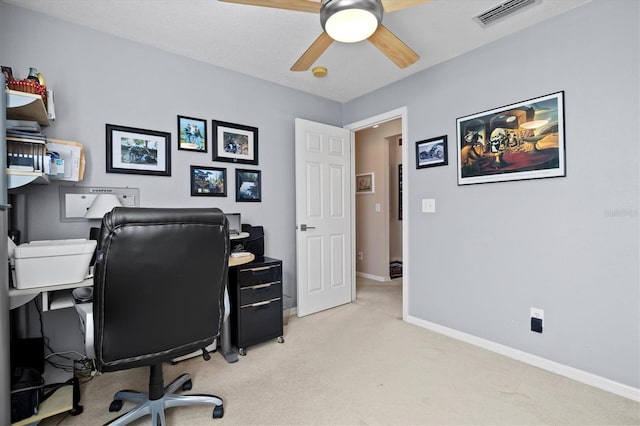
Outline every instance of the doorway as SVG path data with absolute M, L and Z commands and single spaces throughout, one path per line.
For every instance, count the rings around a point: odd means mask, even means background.
M 395 119 L 356 131 L 354 152 L 356 184 L 356 193 L 354 209 L 356 229 L 355 247 L 356 251 L 356 276 L 387 283 L 392 278 L 401 276 L 402 254 L 402 210 L 399 201 L 399 181 L 402 158 L 401 134 L 402 130 L 401 119 Z M 372 186 L 363 191 L 359 184 L 364 178 Z
M 391 233 L 388 224 L 392 217 L 399 221 L 401 231 L 399 236 L 403 266 L 402 281 L 402 319 L 407 318 L 409 296 L 408 291 L 408 263 L 409 259 L 408 244 L 408 203 L 405 195 L 400 203 L 399 174 L 402 170 L 402 193 L 407 195 L 408 177 L 405 171 L 407 166 L 399 168 L 396 164 L 395 173 L 391 173 L 389 165 L 390 151 L 390 146 L 385 142 L 386 151 L 384 155 L 387 160 L 385 171 L 379 173 L 386 174 L 385 182 L 387 194 L 389 194 L 391 185 L 398 185 L 397 190 L 399 204 L 393 210 L 389 206 L 389 199 L 385 200 L 385 205 L 380 200 L 380 210 L 387 209 L 387 226 L 385 226 L 387 238 L 384 247 L 387 259 L 392 258 L 388 235 Z M 357 183 L 355 175 L 368 172 L 364 170 L 356 169 L 355 159 L 356 155 L 356 141 L 357 134 L 376 125 L 381 126 L 389 122 L 394 122 L 398 125 L 399 133 L 392 131 L 385 137 L 395 137 L 398 148 L 396 161 L 400 160 L 398 164 L 408 165 L 409 151 L 406 143 L 399 144 L 407 139 L 407 108 L 403 107 L 344 126 L 352 132 L 352 152 L 355 153 L 352 160 L 354 173 L 353 179 Z M 356 274 L 359 249 L 354 242 L 353 278 L 353 286 L 352 297 L 355 301 L 356 293 Z M 356 206 L 352 219 L 352 237 L 355 243 L 357 237 L 356 231 L 358 227 L 357 210 Z M 371 195 L 353 193 L 353 205 L 357 206 L 358 198 L 364 198 Z M 377 214 L 377 201 L 374 200 L 368 207 L 369 211 L 373 210 Z M 384 267 L 387 272 L 384 276 L 389 276 L 389 260 Z M 375 170 L 372 183 L 375 189 Z M 363 253 L 362 257 L 366 258 L 366 253 Z M 402 220 L 398 220 L 401 214 Z M 399 177 L 394 179 L 395 174 Z

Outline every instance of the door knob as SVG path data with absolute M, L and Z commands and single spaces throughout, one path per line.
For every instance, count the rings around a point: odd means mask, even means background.
M 308 226 L 305 224 L 301 224 L 300 226 L 300 230 L 303 231 L 307 231 L 309 229 L 317 229 L 314 227 Z

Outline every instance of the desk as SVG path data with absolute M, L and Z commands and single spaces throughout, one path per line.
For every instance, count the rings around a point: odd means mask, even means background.
M 74 288 L 93 286 L 93 277 L 78 283 L 66 284 L 26 289 L 20 289 L 10 288 L 8 293 L 10 309 L 14 309 L 27 303 L 42 293 L 43 311 L 68 307 L 73 307 L 73 300 L 70 293 Z M 56 392 L 40 406 L 39 413 L 14 425 L 24 425 L 34 423 L 45 418 L 73 409 L 72 386 L 64 386 Z M 227 362 L 232 363 L 238 361 L 238 355 L 231 345 L 230 316 L 224 321 L 220 335 L 220 352 Z M 252 262 L 256 257 L 252 254 L 246 256 L 229 258 L 229 266 L 232 267 Z M 225 288 L 225 307 L 230 307 L 227 290 Z M 63 293 L 64 297 L 54 306 L 55 301 L 60 298 L 54 296 L 58 293 Z
M 223 324 L 220 334 L 220 353 L 228 363 L 233 363 L 238 361 L 238 355 L 231 345 L 231 324 L 230 326 L 231 317 L 229 314 Z M 229 262 L 229 267 L 237 266 L 251 262 L 256 258 L 252 253 L 248 256 L 238 257 L 230 257 Z M 230 308 L 228 288 L 225 291 L 225 306 Z
M 66 284 L 42 287 L 36 287 L 28 289 L 21 289 L 9 288 L 9 301 L 10 309 L 14 309 L 27 303 L 40 294 L 42 295 L 42 310 L 45 311 L 74 306 L 73 299 L 71 292 L 74 288 L 93 286 L 93 278 L 91 277 L 79 283 Z M 222 356 L 230 363 L 238 361 L 237 354 L 231 346 L 230 339 L 230 325 L 228 317 L 223 324 L 220 343 Z M 250 252 L 248 256 L 238 257 L 229 257 L 229 268 L 251 262 L 256 258 Z M 225 289 L 225 307 L 230 307 L 228 300 L 228 293 Z
M 10 309 L 13 309 L 23 305 L 29 302 L 41 293 L 43 296 L 43 312 L 52 308 L 50 302 L 52 299 L 51 294 L 67 290 L 70 296 L 70 294 L 73 289 L 80 287 L 93 286 L 93 278 L 91 277 L 79 283 L 65 284 L 51 286 L 28 288 L 30 289 L 20 289 L 10 288 L 8 292 Z M 62 307 L 69 307 L 74 306 L 72 302 L 66 306 L 59 306 Z
M 230 256 L 228 266 L 231 267 L 237 266 L 252 262 L 255 258 L 254 254 L 250 253 L 249 252 L 247 256 L 237 257 Z
M 245 238 L 249 237 L 249 232 L 241 232 L 236 235 L 234 235 L 230 236 L 230 240 L 244 239 Z

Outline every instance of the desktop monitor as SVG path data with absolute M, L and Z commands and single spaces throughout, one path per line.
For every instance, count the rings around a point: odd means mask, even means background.
M 233 235 L 237 235 L 242 231 L 241 222 L 241 214 L 239 213 L 225 213 L 225 215 L 228 221 L 229 225 L 229 234 L 233 236 Z

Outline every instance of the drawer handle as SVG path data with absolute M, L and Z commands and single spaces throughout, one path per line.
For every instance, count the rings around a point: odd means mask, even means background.
M 271 286 L 273 284 L 269 283 L 265 283 L 267 284 L 263 284 L 252 286 L 251 288 L 255 290 L 266 288 Z
M 241 306 L 241 309 L 248 308 L 264 307 L 265 308 L 271 303 L 280 300 L 280 298 L 274 298 L 269 300 L 268 300 L 245 305 Z
M 254 272 L 267 270 L 273 268 L 272 266 L 266 266 L 262 267 L 258 267 L 256 268 L 245 269 L 242 271 L 250 271 Z

